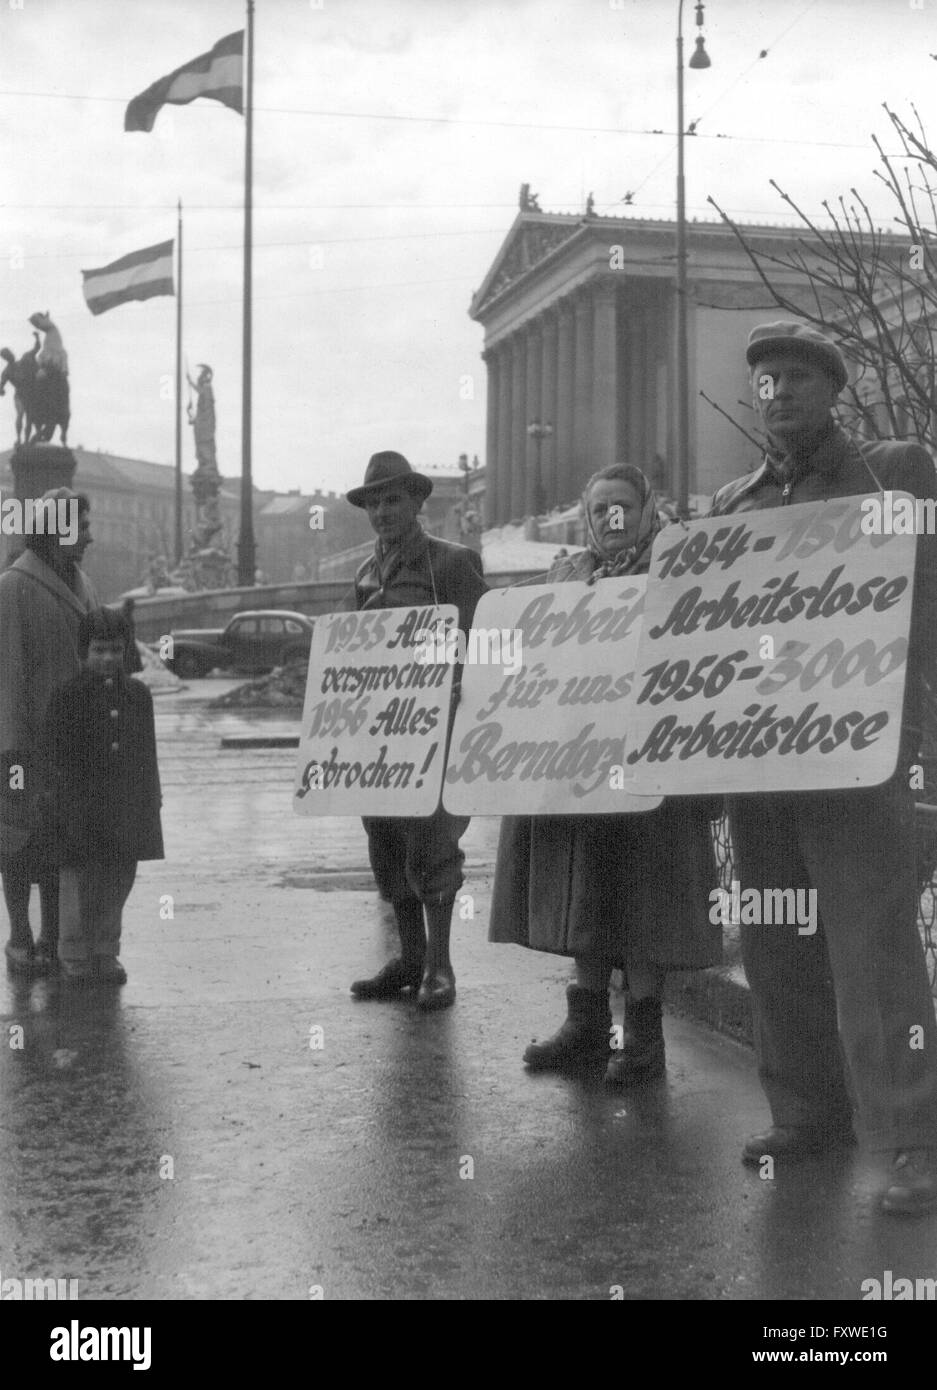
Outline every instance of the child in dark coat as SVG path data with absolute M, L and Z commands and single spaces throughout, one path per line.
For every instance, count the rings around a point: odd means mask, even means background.
M 122 911 L 134 883 L 138 860 L 164 858 L 160 819 L 161 797 L 157 761 L 152 696 L 146 687 L 126 674 L 126 655 L 133 633 L 124 613 L 101 608 L 86 615 L 78 631 L 82 672 L 53 693 L 47 710 L 45 746 L 53 781 L 60 864 L 60 963 L 64 979 L 122 984 L 128 977 L 118 958 Z

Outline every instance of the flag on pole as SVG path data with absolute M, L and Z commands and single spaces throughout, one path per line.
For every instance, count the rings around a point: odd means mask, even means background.
M 131 253 L 100 269 L 82 271 L 84 296 L 92 314 L 97 315 L 127 301 L 145 300 L 155 296 L 174 294 L 173 275 L 173 261 L 174 241 L 171 240 Z
M 185 64 L 153 84 L 129 103 L 125 115 L 124 127 L 126 131 L 152 131 L 158 110 L 165 104 L 186 104 L 200 97 L 215 99 L 239 113 L 243 113 L 243 64 L 244 30 L 225 36 L 210 51 Z

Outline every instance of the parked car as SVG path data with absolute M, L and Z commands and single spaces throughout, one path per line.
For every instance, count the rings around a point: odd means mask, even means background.
M 177 630 L 171 633 L 173 644 L 172 658 L 166 657 L 166 665 L 182 678 L 199 678 L 218 668 L 248 674 L 262 674 L 290 662 L 308 660 L 314 625 L 313 620 L 301 613 L 281 610 L 253 610 L 235 614 L 224 629 Z

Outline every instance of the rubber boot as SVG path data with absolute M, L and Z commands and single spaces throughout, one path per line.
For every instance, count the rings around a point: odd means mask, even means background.
M 607 991 L 590 991 L 572 982 L 566 990 L 568 1010 L 567 1018 L 556 1034 L 540 1043 L 533 1043 L 524 1051 L 523 1060 L 529 1069 L 571 1071 L 604 1063 L 607 1059 L 610 1039 L 611 1019 Z
M 636 1000 L 628 993 L 624 995 L 625 1003 L 623 1044 L 620 1050 L 616 1050 L 609 1061 L 606 1076 L 606 1084 L 622 1086 L 645 1083 L 661 1078 L 665 1072 L 665 1046 L 662 1025 L 662 1005 L 660 999 L 652 996 Z
M 443 1009 L 452 1005 L 456 995 L 455 978 L 449 954 L 450 933 L 454 898 L 450 898 L 436 904 L 424 904 L 427 927 L 427 948 L 423 976 L 417 996 L 417 1006 L 424 1011 Z
M 385 999 L 397 997 L 405 989 L 417 990 L 423 973 L 426 942 L 422 903 L 414 898 L 395 903 L 394 908 L 401 945 L 401 955 L 392 959 L 373 977 L 352 982 L 351 991 L 359 999 Z

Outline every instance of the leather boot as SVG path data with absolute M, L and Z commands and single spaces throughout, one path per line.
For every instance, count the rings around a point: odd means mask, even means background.
M 662 1006 L 661 999 L 651 996 L 638 1000 L 625 993 L 624 1033 L 622 1048 L 613 1052 L 606 1073 L 606 1084 L 624 1086 L 658 1079 L 665 1074 L 665 1047 L 662 1026 Z
M 405 989 L 417 990 L 422 978 L 426 945 L 422 903 L 416 899 L 406 899 L 394 904 L 395 913 L 401 945 L 401 955 L 392 959 L 374 977 L 353 981 L 351 991 L 358 999 L 385 999 L 397 997 Z
M 602 1065 L 607 1060 L 609 1046 L 611 1022 L 607 990 L 602 992 L 587 990 L 574 983 L 567 987 L 568 1016 L 556 1034 L 542 1042 L 529 1045 L 523 1055 L 524 1064 L 531 1070 L 574 1071 L 583 1067 Z
M 423 975 L 417 995 L 417 1005 L 421 1010 L 430 1011 L 447 1008 L 454 1003 L 456 993 L 455 978 L 449 954 L 451 923 L 454 897 L 435 904 L 425 903 L 424 908 L 427 925 L 427 947 Z

